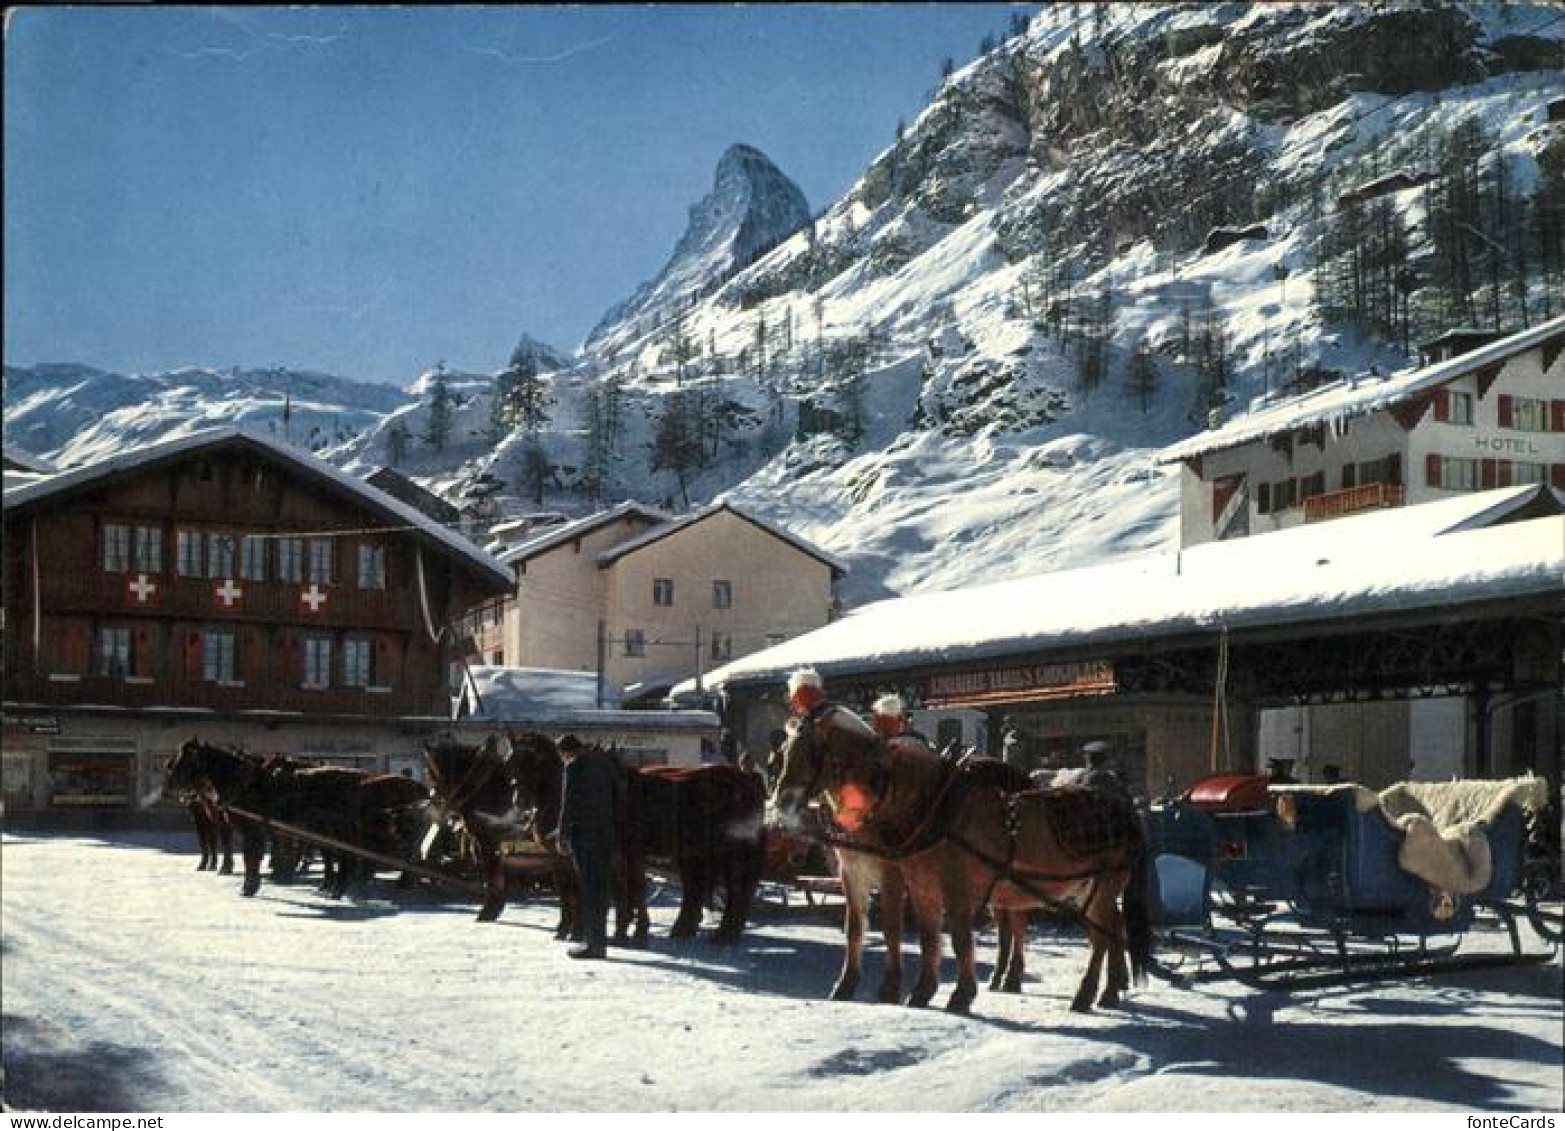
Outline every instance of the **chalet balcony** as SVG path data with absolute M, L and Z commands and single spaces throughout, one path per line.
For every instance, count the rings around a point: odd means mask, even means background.
M 43 607 L 52 612 L 102 614 L 106 609 L 157 615 L 179 620 L 257 622 L 272 624 L 372 630 L 404 630 L 415 627 L 418 618 L 417 597 L 398 590 L 366 590 L 343 584 L 323 585 L 327 597 L 317 614 L 305 615 L 300 598 L 300 583 L 236 581 L 244 593 L 241 607 L 231 610 L 222 607 L 214 594 L 221 581 L 153 575 L 157 595 L 145 605 L 139 605 L 128 590 L 137 574 L 97 572 L 83 577 L 65 575 L 43 576 L 40 587 Z
M 1405 502 L 1405 489 L 1402 485 L 1372 483 L 1309 497 L 1304 500 L 1304 522 L 1311 523 L 1327 521 L 1366 511 L 1402 507 Z
M 431 689 L 419 691 L 398 687 L 379 689 L 333 687 L 316 690 L 271 682 L 246 685 L 170 679 L 132 680 L 92 676 L 66 679 L 7 671 L 5 701 L 61 708 L 88 706 L 137 710 L 149 708 L 195 709 L 220 714 L 259 711 L 315 716 L 357 716 L 378 719 L 424 716 L 443 717 L 449 713 L 449 698 L 444 692 Z

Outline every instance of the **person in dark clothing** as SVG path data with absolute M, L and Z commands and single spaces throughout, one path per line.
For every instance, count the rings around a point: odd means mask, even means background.
M 620 841 L 620 831 L 624 820 L 625 792 L 624 774 L 610 753 L 598 747 L 586 747 L 573 736 L 566 736 L 558 745 L 564 765 L 560 825 L 556 836 L 571 855 L 578 873 L 580 906 L 586 941 L 568 952 L 573 959 L 600 959 L 607 956 L 607 919 L 614 852 Z

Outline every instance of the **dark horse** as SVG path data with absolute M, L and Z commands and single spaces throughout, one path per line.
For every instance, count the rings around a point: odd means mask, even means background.
M 234 871 L 232 823 L 226 810 L 213 796 L 193 791 L 186 805 L 195 828 L 201 854 L 198 870 L 214 870 L 226 875 Z
M 901 892 L 911 899 L 920 930 L 923 964 L 909 1003 L 926 1005 L 938 987 L 941 915 L 947 918 L 958 963 L 958 983 L 947 1008 L 965 1012 L 978 992 L 972 923 L 974 911 L 987 900 L 1001 917 L 1036 907 L 1072 910 L 1085 925 L 1091 948 L 1090 962 L 1071 1004 L 1079 1012 L 1092 1008 L 1105 957 L 1110 969 L 1099 1005 L 1114 1006 L 1134 975 L 1141 978 L 1151 954 L 1145 871 L 1145 841 L 1139 818 L 1128 799 L 1088 790 L 1046 790 L 1015 793 L 962 772 L 918 742 L 883 743 L 867 725 L 846 709 L 828 706 L 806 719 L 796 720 L 782 752 L 782 767 L 770 799 L 780 821 L 797 824 L 809 800 L 821 798 L 841 831 L 836 843 L 877 864 L 893 899 L 882 915 L 887 933 L 900 930 Z M 864 896 L 849 906 L 849 950 L 837 994 L 850 997 L 857 980 Z M 900 979 L 900 951 L 888 936 L 885 992 Z M 1010 965 L 1018 964 L 1022 947 L 1014 938 Z
M 537 804 L 518 795 L 518 776 L 529 771 L 522 765 L 522 755 L 506 740 L 493 736 L 477 747 L 447 739 L 425 746 L 423 755 L 433 794 L 435 820 L 464 832 L 475 850 L 486 893 L 476 919 L 482 922 L 496 921 L 505 906 L 507 885 L 504 861 L 505 844 L 535 837 L 536 825 L 525 811 Z M 571 927 L 571 902 L 562 889 L 559 937 L 564 937 Z M 549 861 L 558 887 L 561 879 L 554 860 Z M 570 874 L 571 887 L 574 892 L 574 874 Z
M 646 904 L 647 862 L 666 862 L 678 872 L 682 904 L 670 937 L 691 938 L 699 930 L 707 901 L 720 888 L 724 902 L 722 918 L 712 937 L 718 943 L 738 942 L 748 919 L 763 860 L 764 787 L 759 776 L 725 765 L 690 767 L 653 766 L 626 770 L 626 823 L 621 842 L 616 938 L 644 945 L 651 926 Z M 536 807 L 535 831 L 546 839 L 558 824 L 561 765 L 556 745 L 546 735 L 530 733 L 511 737 L 518 768 L 519 801 Z
M 169 765 L 164 789 L 170 792 L 213 791 L 222 805 L 256 815 L 231 814 L 242 834 L 245 874 L 241 894 L 252 897 L 260 887 L 260 865 L 267 841 L 267 821 L 281 821 L 374 852 L 407 858 L 423 828 L 427 794 L 422 786 L 398 775 L 369 775 L 360 771 L 306 766 L 285 758 L 263 758 L 192 739 L 183 744 Z M 341 895 L 351 869 L 344 864 L 337 867 L 332 892 Z

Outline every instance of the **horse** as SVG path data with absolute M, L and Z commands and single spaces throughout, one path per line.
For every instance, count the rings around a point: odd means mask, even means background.
M 423 787 L 398 775 L 368 775 L 361 771 L 307 766 L 281 756 L 267 759 L 192 739 L 184 742 L 168 766 L 164 790 L 175 792 L 211 790 L 225 807 L 253 812 L 254 817 L 231 813 L 242 834 L 245 874 L 240 894 L 253 897 L 260 888 L 260 864 L 267 842 L 268 820 L 294 823 L 310 831 L 389 855 L 408 855 L 408 841 L 421 831 L 420 818 L 428 799 Z M 340 862 L 327 890 L 341 896 L 350 870 Z
M 922 972 L 908 1003 L 925 1006 L 938 988 L 941 914 L 948 918 L 960 976 L 946 1008 L 965 1013 L 978 992 L 971 918 L 976 908 L 988 901 L 1001 915 L 1039 907 L 1071 909 L 1085 923 L 1091 949 L 1088 965 L 1070 1006 L 1078 1012 L 1115 1005 L 1132 978 L 1143 979 L 1151 947 L 1145 872 L 1145 836 L 1130 800 L 1084 790 L 1009 791 L 1000 785 L 971 780 L 920 742 L 884 741 L 844 707 L 825 705 L 807 718 L 793 720 L 770 801 L 777 820 L 797 822 L 808 801 L 821 797 L 840 831 L 836 846 L 875 858 L 898 907 L 903 889 L 913 905 L 922 941 Z M 858 962 L 853 935 L 855 909 L 849 905 L 849 951 L 837 994 L 857 981 Z M 885 990 L 899 979 L 900 954 L 888 938 Z M 1019 986 L 1019 941 L 1014 937 L 1010 962 Z M 1109 965 L 1106 989 L 1097 997 L 1104 959 Z M 887 911 L 883 926 L 898 931 L 897 916 Z
M 210 792 L 192 791 L 187 802 L 187 808 L 195 828 L 201 854 L 197 871 L 218 871 L 222 874 L 231 874 L 234 869 L 232 824 L 226 811 Z
M 698 933 L 709 897 L 721 887 L 724 903 L 722 918 L 712 937 L 718 943 L 738 942 L 747 921 L 765 856 L 762 829 L 764 788 L 758 775 L 726 765 L 693 767 L 652 766 L 626 770 L 626 820 L 622 835 L 616 879 L 616 939 L 644 946 L 651 930 L 646 898 L 648 860 L 671 863 L 678 872 L 682 905 L 669 935 L 686 939 Z M 543 845 L 558 823 L 562 766 L 555 743 L 545 735 L 533 732 L 511 736 L 518 768 L 518 798 L 536 807 L 535 832 Z M 565 873 L 558 875 L 564 902 Z M 569 882 L 574 893 L 574 869 L 569 869 Z M 568 865 L 569 858 L 561 853 L 560 862 Z
M 718 944 L 738 943 L 748 920 L 764 862 L 764 784 L 760 775 L 725 763 L 690 767 L 648 766 L 629 771 L 627 794 L 626 887 L 632 917 L 639 926 L 646 921 L 646 861 L 659 859 L 675 865 L 681 888 L 681 907 L 669 935 L 674 938 L 689 938 L 698 934 L 707 902 L 721 888 L 724 912 L 711 937 Z
M 477 916 L 479 922 L 496 921 L 506 904 L 507 884 L 503 858 L 505 842 L 536 836 L 536 821 L 529 822 L 524 811 L 538 802 L 521 798 L 518 778 L 529 771 L 523 769 L 526 756 L 511 739 L 491 736 L 479 746 L 466 745 L 450 739 L 424 746 L 423 757 L 435 798 L 437 822 L 454 825 L 467 835 L 475 850 L 486 893 Z M 555 936 L 565 938 L 573 924 L 569 909 L 574 904 L 561 892 L 561 920 Z M 551 858 L 551 870 L 559 887 L 558 870 Z

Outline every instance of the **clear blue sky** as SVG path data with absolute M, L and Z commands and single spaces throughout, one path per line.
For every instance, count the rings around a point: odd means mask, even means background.
M 306 367 L 401 384 L 435 361 L 482 371 L 500 367 L 522 331 L 573 349 L 604 311 L 662 265 L 727 145 L 740 140 L 766 151 L 818 209 L 841 195 L 937 85 L 942 58 L 970 61 L 984 32 L 1003 33 L 1012 9 L 1000 5 L 763 7 L 364 9 L 26 9 L 10 12 L 5 44 L 5 361 L 80 361 L 119 371 L 147 371 L 186 364 Z

